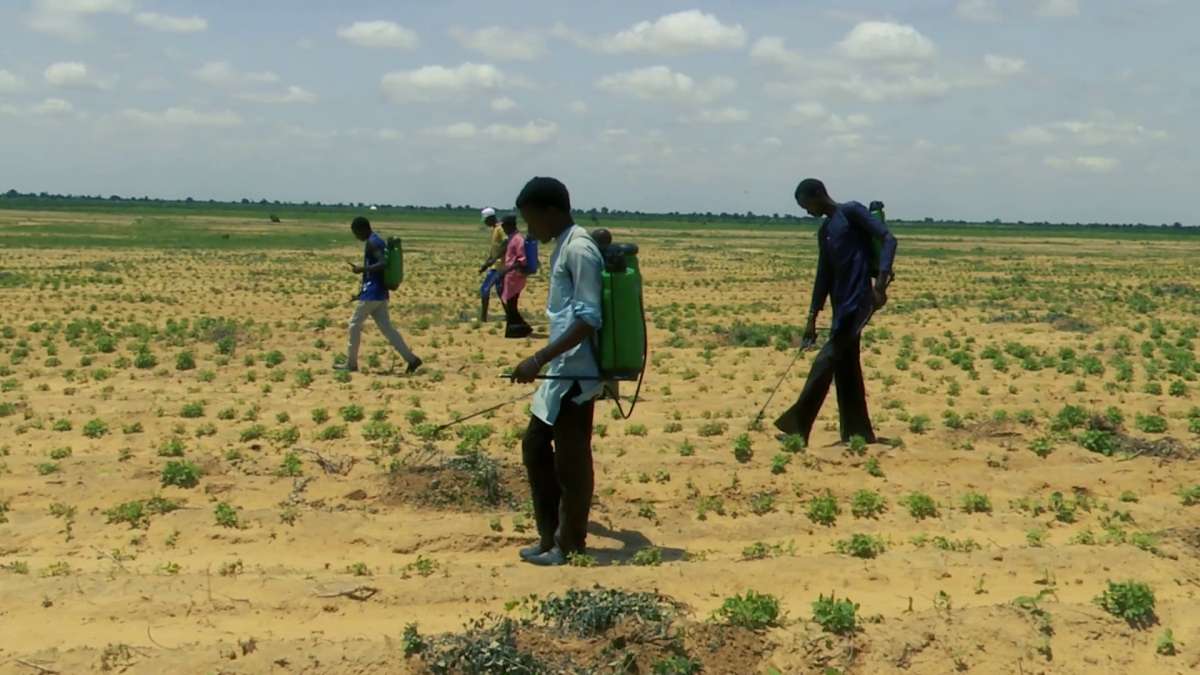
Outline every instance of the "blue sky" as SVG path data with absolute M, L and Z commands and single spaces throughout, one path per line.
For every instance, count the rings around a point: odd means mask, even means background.
M 577 205 L 650 210 L 796 212 L 790 191 L 806 175 L 822 176 L 838 199 L 885 200 L 893 216 L 1023 220 L 1196 223 L 1191 190 L 1200 171 L 1200 39 L 1200 3 L 1188 0 L 847 0 L 724 2 L 480 2 L 85 0 L 5 0 L 0 15 L 0 189 L 179 197 L 508 205 L 528 176 L 551 174 L 566 181 Z

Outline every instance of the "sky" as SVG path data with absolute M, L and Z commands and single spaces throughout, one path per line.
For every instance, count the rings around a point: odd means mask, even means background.
M 521 186 L 532 175 L 554 175 L 569 185 L 575 206 L 664 211 L 796 213 L 793 188 L 806 175 L 823 178 L 837 200 L 886 201 L 890 217 L 1071 222 L 1199 222 L 1193 195 L 1200 168 L 1200 3 L 1193 0 L 807 0 L 542 2 L 350 0 L 0 0 L 0 189 L 105 195 L 510 206 Z

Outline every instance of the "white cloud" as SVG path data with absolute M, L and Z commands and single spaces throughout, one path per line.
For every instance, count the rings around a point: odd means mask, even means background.
M 985 64 L 989 71 L 997 75 L 1008 76 L 1016 75 L 1024 72 L 1026 65 L 1025 60 L 1018 58 L 1001 56 L 992 54 L 987 54 L 984 58 Z
M 495 124 L 484 127 L 478 127 L 472 123 L 464 122 L 431 128 L 426 131 L 432 135 L 452 140 L 469 140 L 477 138 L 484 138 L 503 143 L 514 143 L 532 145 L 542 144 L 550 141 L 557 136 L 560 127 L 555 123 L 538 120 L 519 126 Z
M 588 105 L 584 101 L 576 100 L 569 105 L 569 109 L 574 113 L 580 115 L 586 114 L 589 110 Z
M 824 119 L 829 113 L 822 104 L 814 102 L 802 102 L 794 105 L 792 109 L 793 118 L 802 122 L 809 122 Z
M 611 93 L 627 95 L 646 100 L 668 100 L 678 102 L 707 103 L 730 93 L 736 88 L 736 82 L 730 78 L 718 77 L 699 83 L 686 74 L 673 71 L 666 67 L 660 65 L 632 70 L 603 77 L 596 83 L 598 88 Z
M 269 84 L 278 82 L 279 78 L 275 73 L 269 71 L 243 72 L 239 71 L 226 61 L 208 62 L 193 72 L 193 77 L 207 84 L 224 87 L 236 87 L 257 84 Z
M 238 98 L 251 102 L 271 104 L 302 104 L 315 103 L 318 99 L 317 95 L 301 86 L 292 85 L 282 92 L 261 92 L 240 94 Z
M 403 140 L 405 136 L 404 136 L 403 132 L 390 128 L 383 128 L 376 133 L 379 140 L 390 142 L 395 142 Z
M 513 110 L 518 107 L 517 103 L 512 99 L 508 97 L 501 97 L 491 101 L 490 106 L 493 111 L 500 112 L 505 112 Z
M 936 56 L 937 51 L 932 41 L 910 25 L 876 21 L 868 21 L 857 24 L 838 45 L 838 50 L 851 59 L 864 61 L 911 62 L 929 60 Z
M 1081 11 L 1081 4 L 1080 0 L 1040 0 L 1039 4 L 1036 10 L 1037 15 L 1045 17 L 1060 18 L 1066 18 L 1078 16 Z
M 783 146 L 783 142 L 780 138 L 772 136 L 762 139 L 762 144 L 768 147 L 777 148 Z
M 473 138 L 477 135 L 478 131 L 477 127 L 471 123 L 462 122 L 443 126 L 436 127 L 426 130 L 429 134 L 450 139 L 460 140 Z
M 832 132 L 845 134 L 852 130 L 870 127 L 873 123 L 870 117 L 864 114 L 859 113 L 845 116 L 834 114 L 830 115 L 825 124 L 825 129 Z
M 127 14 L 133 10 L 133 0 L 34 0 L 29 21 L 30 27 L 37 31 L 70 39 L 79 39 L 91 34 L 86 19 L 91 16 L 103 14 Z
M 74 109 L 72 104 L 65 100 L 57 98 L 48 98 L 40 103 L 33 106 L 30 111 L 32 114 L 42 116 L 55 116 L 72 113 Z
M 546 52 L 544 40 L 540 34 L 515 30 L 499 26 L 492 26 L 473 30 L 467 30 L 455 27 L 449 30 L 449 34 L 464 48 L 473 50 L 494 59 L 504 61 L 530 61 L 538 59 Z
M 23 88 L 24 82 L 21 78 L 6 70 L 0 68 L 0 94 L 7 94 L 17 92 Z
M 1093 173 L 1109 173 L 1115 170 L 1119 165 L 1119 160 L 1110 157 L 1094 156 L 1081 156 L 1064 158 L 1052 156 L 1044 160 L 1045 165 L 1060 171 L 1077 171 Z
M 696 124 L 718 125 L 740 123 L 750 120 L 750 112 L 746 109 L 734 107 L 727 107 L 718 109 L 703 109 L 692 115 L 685 117 L 684 121 Z
M 155 31 L 173 33 L 192 33 L 205 31 L 208 27 L 208 21 L 200 16 L 179 17 L 150 12 L 142 12 L 135 15 L 134 19 L 136 23 Z
M 51 65 L 45 69 L 44 74 L 45 81 L 52 86 L 63 88 L 105 88 L 109 83 L 93 77 L 89 68 L 86 64 L 78 62 L 59 62 Z
M 412 30 L 391 21 L 377 20 L 375 21 L 359 21 L 352 24 L 338 29 L 337 35 L 344 40 L 361 47 L 376 48 L 414 49 L 420 45 L 419 36 Z
M 1038 126 L 1030 126 L 1013 132 L 1008 135 L 1009 141 L 1016 145 L 1043 145 L 1053 143 L 1057 137 L 1051 132 L 1044 127 Z
M 229 110 L 204 112 L 185 107 L 170 107 L 163 111 L 147 111 L 139 109 L 127 109 L 122 112 L 122 116 L 131 121 L 145 126 L 162 127 L 194 127 L 227 128 L 242 125 L 242 119 L 234 112 Z
M 483 130 L 484 134 L 493 140 L 500 142 L 507 142 L 533 145 L 546 143 L 552 140 L 557 136 L 559 129 L 557 123 L 542 121 L 532 121 L 522 126 L 514 126 L 499 124 L 490 125 Z
M 937 74 L 925 75 L 904 75 L 895 77 L 866 76 L 854 73 L 835 77 L 819 77 L 799 83 L 768 83 L 767 92 L 777 96 L 790 96 L 811 94 L 815 91 L 868 103 L 880 103 L 896 101 L 909 101 L 932 100 L 944 97 L 953 87 L 952 83 Z
M 668 54 L 677 55 L 691 52 L 736 49 L 743 47 L 746 41 L 746 32 L 740 24 L 725 24 L 712 15 L 693 9 L 665 15 L 654 21 L 642 21 L 625 30 L 599 40 L 598 47 L 603 51 L 616 54 Z
M 395 103 L 425 102 L 462 97 L 469 93 L 477 93 L 483 91 L 493 91 L 515 83 L 513 79 L 491 64 L 477 64 L 468 62 L 455 67 L 432 65 L 412 70 L 387 73 L 381 78 L 381 86 L 385 94 Z
M 956 15 L 964 19 L 976 22 L 994 22 L 1000 20 L 1000 14 L 995 4 L 994 0 L 961 0 L 955 8 Z
M 792 67 L 803 65 L 807 59 L 799 52 L 786 47 L 783 38 L 772 36 L 768 36 L 759 39 L 751 49 L 751 58 L 756 62 L 784 67 Z

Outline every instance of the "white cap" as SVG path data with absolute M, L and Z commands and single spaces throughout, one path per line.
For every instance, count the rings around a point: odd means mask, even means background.
M 489 207 L 482 209 L 481 216 L 483 221 L 486 221 L 488 218 L 496 216 L 496 209 Z

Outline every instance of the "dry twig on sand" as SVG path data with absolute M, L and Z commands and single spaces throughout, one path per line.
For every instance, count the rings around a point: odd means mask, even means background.
M 380 592 L 380 589 L 371 586 L 361 585 L 354 588 L 338 591 L 314 594 L 318 598 L 323 598 L 346 597 L 358 601 L 363 601 L 367 600 Z
M 61 672 L 50 668 L 46 667 L 15 657 L 14 662 L 37 670 L 42 673 L 55 674 Z
M 297 448 L 298 451 L 314 456 L 317 463 L 327 474 L 338 475 L 346 475 L 350 470 L 355 462 L 355 459 L 351 457 L 344 457 L 337 459 L 327 458 L 315 450 L 307 448 Z

